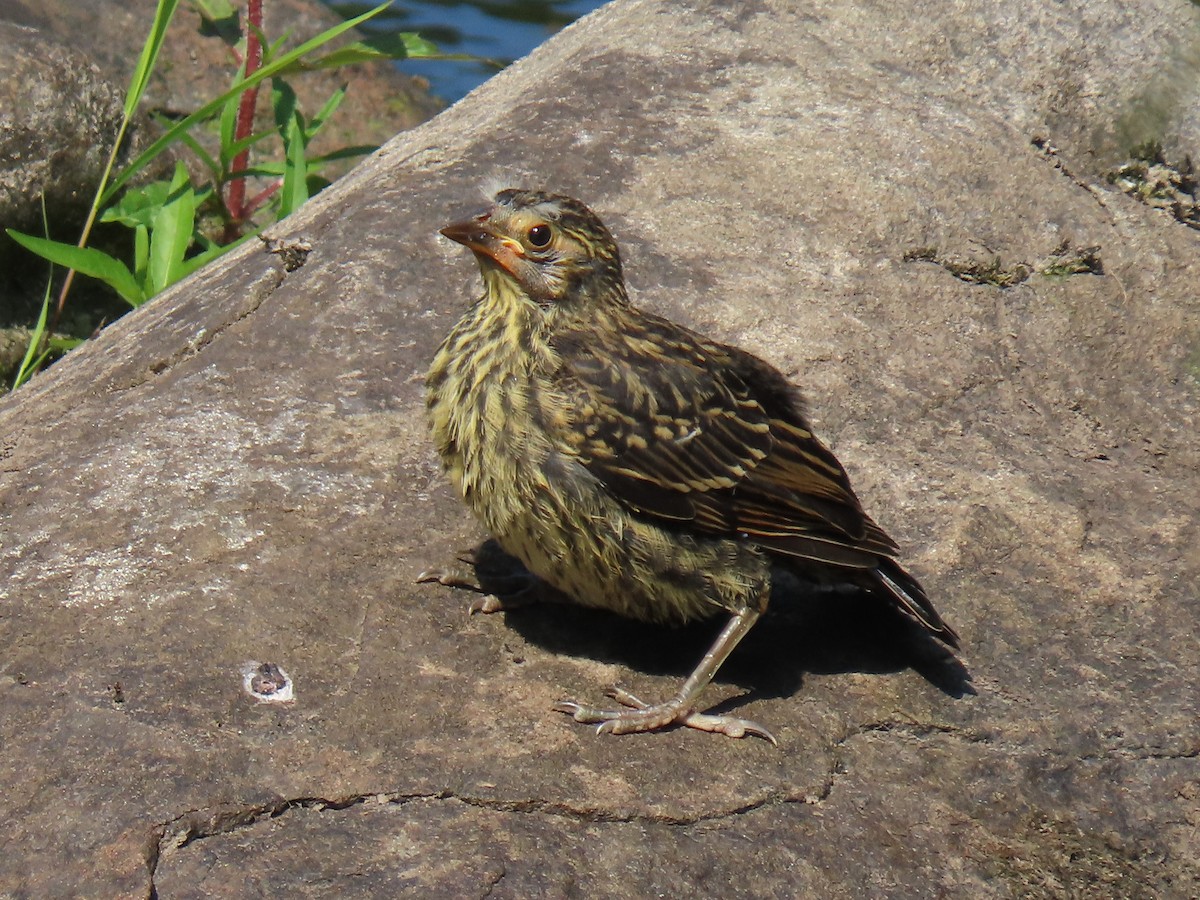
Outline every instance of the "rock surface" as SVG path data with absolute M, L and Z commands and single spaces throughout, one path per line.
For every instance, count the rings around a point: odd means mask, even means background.
M 123 96 L 84 55 L 35 29 L 0 20 L 0 225 L 28 230 L 41 225 L 43 198 L 47 218 L 76 214 L 80 208 L 86 208 L 100 179 L 122 115 Z
M 272 235 L 313 245 L 302 267 L 287 273 L 279 257 L 251 247 L 138 310 L 0 406 L 0 896 L 722 896 L 1192 897 L 1200 893 L 1200 735 L 1195 688 L 1200 576 L 1200 320 L 1196 232 L 1105 183 L 1136 123 L 1179 152 L 1194 147 L 1198 8 L 1185 0 L 868 4 L 839 0 L 801 11 L 788 3 L 683 6 L 663 0 L 620 0 L 574 26 L 432 122 L 404 135 Z M 781 748 L 687 731 L 603 739 L 549 709 L 563 695 L 595 697 L 613 681 L 651 698 L 673 692 L 713 629 L 655 630 L 563 606 L 468 618 L 466 596 L 412 579 L 481 537 L 445 485 L 425 435 L 421 378 L 437 343 L 478 287 L 474 263 L 435 229 L 480 206 L 479 183 L 536 185 L 580 195 L 602 214 L 621 242 L 635 301 L 762 354 L 806 386 L 816 422 L 963 642 L 974 691 L 851 600 L 794 602 L 749 637 L 706 696 L 772 727 Z M 258 703 L 243 688 L 250 663 L 275 663 L 292 677 L 292 703 Z

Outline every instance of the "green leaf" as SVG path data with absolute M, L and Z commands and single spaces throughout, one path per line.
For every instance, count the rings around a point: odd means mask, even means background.
M 126 266 L 118 260 L 95 248 L 85 248 L 24 234 L 11 229 L 5 229 L 12 239 L 31 251 L 54 263 L 71 268 L 83 274 L 100 280 L 112 287 L 127 303 L 134 307 L 141 305 L 147 299 L 145 294 Z
M 298 107 L 298 100 L 295 92 L 286 81 L 281 78 L 275 78 L 272 82 L 272 105 L 275 123 L 280 135 L 286 137 L 288 131 L 292 126 Z
M 226 0 L 191 0 L 191 4 L 201 17 L 202 21 L 200 32 L 203 36 L 217 35 L 229 46 L 235 46 L 241 38 L 241 28 L 237 10 Z
M 53 271 L 51 266 L 50 276 L 47 280 L 38 320 L 30 336 L 30 341 L 23 358 L 16 371 L 11 390 L 15 390 L 31 378 L 34 373 L 38 371 L 49 355 L 48 351 L 37 353 L 46 331 L 50 302 Z M 43 217 L 45 215 L 43 196 Z
M 235 7 L 227 0 L 190 0 L 191 5 L 203 18 L 217 20 L 238 15 Z
M 258 34 L 263 53 L 262 62 L 263 65 L 270 64 L 278 55 L 282 49 L 290 39 L 293 32 L 293 29 L 287 29 L 273 42 L 269 42 L 264 32 L 255 28 L 256 33 Z
M 11 390 L 15 390 L 31 379 L 42 367 L 50 357 L 50 350 L 48 349 L 35 356 L 32 352 L 35 345 L 31 336 L 31 342 L 26 355 L 16 373 Z M 54 343 L 54 339 L 47 339 L 47 347 Z
M 355 158 L 371 154 L 379 149 L 379 145 L 353 145 L 338 149 L 326 154 L 310 158 L 308 165 L 312 168 L 331 162 Z
M 333 68 L 369 62 L 399 60 L 414 58 L 429 58 L 437 56 L 440 52 L 436 45 L 414 33 L 394 33 L 372 36 L 337 49 L 313 60 L 305 60 L 297 64 L 297 68 L 308 70 Z
M 305 157 L 305 142 L 301 120 L 296 113 L 285 137 L 286 155 L 283 184 L 280 194 L 280 218 L 286 217 L 300 207 L 309 197 L 307 180 L 308 169 Z
M 180 136 L 180 141 L 186 145 L 208 170 L 214 180 L 220 179 L 221 173 L 221 165 L 192 135 L 185 133 Z M 166 120 L 160 116 L 155 116 L 156 120 L 164 128 L 170 127 L 170 121 Z
M 244 150 L 252 148 L 256 144 L 267 138 L 277 136 L 278 133 L 276 129 L 270 129 L 253 134 L 231 144 L 222 151 L 223 156 L 228 155 L 228 165 Z
M 276 41 L 268 46 L 263 39 L 264 53 L 263 59 L 265 63 L 269 62 L 276 56 L 291 34 L 290 28 L 282 34 Z
M 399 33 L 398 36 L 408 57 L 412 58 L 433 57 L 439 55 L 439 49 L 434 43 L 422 38 L 416 33 Z
M 151 225 L 150 245 L 145 284 L 146 294 L 152 297 L 182 277 L 184 258 L 192 242 L 195 222 L 196 198 L 186 169 L 182 163 L 177 163 L 169 197 L 156 214 Z
M 166 181 L 156 181 L 142 187 L 132 188 L 123 195 L 119 201 L 106 209 L 98 219 L 102 222 L 118 222 L 129 227 L 149 226 L 157 212 L 167 200 L 171 191 L 171 183 Z
M 271 77 L 284 73 L 288 67 L 301 58 L 327 44 L 342 34 L 384 11 L 391 4 L 390 0 L 365 13 L 337 25 L 279 57 L 213 100 L 208 102 L 179 122 L 156 140 L 124 168 L 108 185 L 100 199 L 100 205 L 106 204 L 127 181 L 178 139 L 178 135 L 188 131 L 196 124 L 209 118 L 233 98 L 249 87 Z
M 149 254 L 149 230 L 147 225 L 137 225 L 135 229 L 134 268 L 134 276 L 138 283 L 143 285 L 146 283 Z
M 142 187 L 129 189 L 118 202 L 106 209 L 98 220 L 102 222 L 116 222 L 132 228 L 138 226 L 151 227 L 156 214 L 169 200 L 173 192 L 172 182 L 164 181 L 156 181 Z M 197 206 L 206 200 L 212 192 L 211 186 L 207 186 L 201 191 L 196 193 L 196 202 Z
M 261 178 L 282 178 L 286 164 L 283 160 L 278 162 L 267 162 L 257 165 L 249 166 L 245 169 L 230 173 L 230 178 L 254 177 Z
M 239 90 L 236 96 L 232 97 L 221 107 L 219 119 L 219 153 L 221 170 L 226 172 L 239 151 L 234 149 L 237 126 L 237 121 L 240 108 L 242 91 Z M 235 88 L 242 84 L 242 74 L 240 69 L 233 81 Z

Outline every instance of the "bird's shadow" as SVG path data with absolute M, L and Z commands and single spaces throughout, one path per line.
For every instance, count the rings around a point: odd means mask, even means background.
M 893 673 L 910 667 L 943 692 L 957 698 L 974 693 L 969 673 L 960 659 L 896 608 L 857 588 L 808 585 L 791 578 L 778 580 L 767 612 L 720 669 L 715 682 L 736 684 L 749 692 L 731 703 L 734 707 L 753 699 L 792 696 L 802 687 L 804 674 Z M 506 624 L 528 642 L 553 653 L 584 657 L 652 674 L 687 677 L 725 624 L 724 617 L 680 626 L 658 625 L 630 620 L 606 611 L 580 607 L 530 574 L 491 539 L 478 547 L 469 560 L 481 591 L 523 603 L 506 617 Z

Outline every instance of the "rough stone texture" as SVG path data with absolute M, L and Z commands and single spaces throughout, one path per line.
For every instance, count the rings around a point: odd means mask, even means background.
M 432 122 L 402 136 L 274 235 L 313 243 L 305 266 L 286 274 L 278 258 L 251 247 L 143 308 L 0 405 L 0 896 L 195 896 L 749 896 L 1192 897 L 1200 893 L 1200 734 L 1195 687 L 1200 569 L 1198 233 L 1105 184 L 1106 159 L 1120 158 L 1121 130 L 1169 70 L 1195 56 L 1200 10 L 1184 0 L 1030 3 L 751 3 L 729 8 L 634 0 L 605 7 Z M 481 181 L 538 185 L 577 194 L 600 210 L 621 241 L 636 301 L 763 354 L 807 385 L 818 424 L 963 641 L 975 695 L 957 690 L 954 666 L 895 639 L 894 627 L 847 598 L 792 603 L 749 637 L 707 696 L 771 726 L 782 748 L 688 732 L 601 739 L 548 708 L 563 695 L 595 697 L 612 681 L 654 698 L 672 691 L 711 635 L 711 625 L 672 633 L 560 606 L 468 619 L 465 596 L 411 580 L 480 536 L 446 487 L 424 434 L 421 379 L 436 344 L 478 286 L 473 263 L 435 228 L 478 207 Z M 291 705 L 258 704 L 241 690 L 247 661 L 273 661 L 295 678 Z M 1033 273 L 1009 288 L 964 280 L 958 260 L 995 261 Z M 1065 252 L 1097 246 L 1103 274 L 1041 275 Z M 1193 126 L 1180 112 L 1153 136 L 1186 150 Z
M 35 29 L 0 20 L 0 226 L 30 229 L 42 222 L 41 200 L 44 194 L 47 217 L 59 218 L 87 207 L 102 175 L 109 150 L 122 116 L 123 96 L 84 55 Z

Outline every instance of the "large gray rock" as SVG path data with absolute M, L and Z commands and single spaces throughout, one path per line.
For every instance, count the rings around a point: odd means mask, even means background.
M 1170 74 L 1179 97 L 1195 95 L 1191 57 L 1200 11 L 1185 0 L 1071 3 L 751 4 L 705 7 L 630 0 L 591 16 L 429 124 L 404 135 L 273 235 L 313 245 L 300 269 L 253 246 L 128 317 L 0 406 L 0 842 L 0 892 L 18 896 L 649 896 L 1195 896 L 1200 890 L 1200 725 L 1197 720 L 1200 335 L 1196 232 L 1105 183 L 1138 106 Z M 466 596 L 411 581 L 481 536 L 446 486 L 425 436 L 421 378 L 436 345 L 478 286 L 474 264 L 435 229 L 480 205 L 479 183 L 535 185 L 579 195 L 602 213 L 621 241 L 636 302 L 759 352 L 807 386 L 817 422 L 963 642 L 972 683 L 849 598 L 794 601 L 748 639 L 707 694 L 772 727 L 782 747 L 680 731 L 603 739 L 549 709 L 562 696 L 596 697 L 612 681 L 655 699 L 673 691 L 712 633 L 706 626 L 673 633 L 560 606 L 468 619 Z M 242 688 L 248 662 L 280 664 L 295 680 L 292 704 L 257 703 Z M 1195 133 L 1180 101 L 1152 134 L 1178 153 Z

